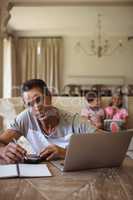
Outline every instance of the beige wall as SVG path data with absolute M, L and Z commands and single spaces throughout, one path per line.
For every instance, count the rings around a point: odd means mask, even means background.
M 64 3 L 69 4 L 67 3 L 74 4 L 85 3 L 85 4 L 89 2 L 92 4 L 95 3 L 93 4 L 97 4 L 101 1 L 97 0 L 92 0 L 94 1 L 90 0 L 26 0 L 28 1 L 22 0 L 12 0 L 12 2 L 19 3 L 24 2 L 26 4 L 30 3 L 28 2 L 38 3 L 42 3 L 42 2 L 47 4 L 51 4 L 49 3 L 54 4 Z M 102 3 L 105 3 L 103 2 L 110 4 L 108 3 L 112 3 L 112 2 L 118 4 L 121 3 L 119 4 L 123 3 L 121 4 L 126 3 L 124 4 L 132 3 L 132 0 L 117 0 L 117 3 L 116 2 L 116 0 L 101 0 Z M 3 1 L 7 2 L 11 0 L 1 0 L 1 1 L 5 2 Z
M 97 56 L 92 56 L 86 55 L 83 51 L 76 48 L 75 47 L 76 41 L 80 40 L 85 48 L 89 48 L 84 44 L 88 44 L 89 39 L 85 37 L 80 38 L 76 37 L 66 37 L 64 40 L 65 55 L 64 70 L 64 75 L 63 73 L 64 80 L 64 84 L 72 82 L 82 83 L 87 84 L 91 75 L 94 79 L 98 79 L 94 81 L 96 82 L 101 81 L 106 84 L 114 84 L 114 83 L 118 84 L 123 82 L 126 83 L 132 83 L 133 85 L 133 41 L 127 42 L 129 41 L 125 41 L 124 42 L 125 38 L 123 38 L 124 44 L 123 42 L 123 47 L 118 49 L 109 56 L 104 56 L 100 58 L 95 57 Z M 110 42 L 115 46 L 117 44 L 118 40 L 112 41 L 110 38 Z M 110 78 L 104 78 L 104 76 L 106 76 Z M 93 84 L 93 80 L 89 80 L 92 82 Z M 112 79 L 111 76 L 112 76 L 114 77 Z M 96 76 L 96 78 L 94 77 L 92 76 Z

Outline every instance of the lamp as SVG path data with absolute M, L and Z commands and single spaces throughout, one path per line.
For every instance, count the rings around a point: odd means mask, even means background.
M 111 46 L 109 40 L 107 39 L 103 41 L 102 36 L 102 27 L 101 14 L 98 14 L 97 22 L 97 26 L 98 30 L 97 40 L 92 40 L 91 39 L 90 44 L 89 48 L 90 46 L 89 52 L 86 48 L 85 49 L 82 45 L 80 41 L 79 40 L 76 44 L 76 48 L 77 47 L 82 50 L 82 51 L 88 55 L 92 56 L 96 56 L 95 55 L 100 58 L 100 57 L 105 56 L 106 56 L 110 55 L 120 47 L 122 47 L 122 42 L 120 39 L 114 47 Z

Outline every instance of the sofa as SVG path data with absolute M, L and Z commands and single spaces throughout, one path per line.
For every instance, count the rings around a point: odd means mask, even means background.
M 8 123 L 10 123 L 12 119 L 14 119 L 16 115 L 24 109 L 24 107 L 23 102 L 21 97 L 12 97 L 14 98 L 0 99 L 0 126 L 1 132 L 5 129 L 7 128 Z M 52 104 L 58 108 L 74 113 L 80 113 L 82 107 L 84 107 L 86 103 L 84 97 L 71 97 L 57 96 L 53 96 L 52 99 Z M 128 109 L 129 113 L 128 128 L 133 128 L 133 97 L 128 97 Z M 103 107 L 107 106 L 110 99 L 110 97 L 102 97 L 102 105 Z
M 23 102 L 21 97 L 14 97 L 10 98 L 4 98 L 6 99 L 1 98 L 0 101 L 0 116 L 1 122 L 0 127 L 5 129 L 6 128 L 8 123 L 20 112 L 24 109 L 24 107 Z M 80 113 L 82 107 L 84 107 L 86 103 L 84 97 L 71 97 L 57 96 L 53 96 L 52 99 L 52 104 L 58 108 L 60 108 L 66 111 L 72 112 L 73 113 L 78 112 L 76 113 Z M 133 97 L 128 97 L 128 109 L 129 115 L 128 126 L 129 128 L 133 128 Z M 102 97 L 102 105 L 103 107 L 107 106 L 110 99 L 110 97 Z M 3 124 L 2 122 L 3 120 Z
M 0 99 L 0 111 L 1 125 L 1 129 L 5 129 L 7 128 L 7 124 L 10 123 L 11 120 L 14 119 L 17 114 L 21 112 L 24 108 L 23 102 L 21 97 L 14 97 L 12 98 Z M 74 113 L 76 112 L 80 113 L 81 108 L 84 107 L 84 106 L 86 103 L 83 97 L 67 97 L 59 96 L 56 96 L 52 97 L 52 104 L 58 108 Z M 108 100 L 106 97 L 106 101 L 104 98 L 104 107 L 106 103 L 107 105 Z

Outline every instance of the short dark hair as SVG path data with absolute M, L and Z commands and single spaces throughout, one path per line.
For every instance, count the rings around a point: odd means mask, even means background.
M 47 96 L 51 96 L 51 94 L 46 83 L 41 79 L 32 79 L 28 80 L 22 84 L 21 89 L 21 94 L 23 94 L 23 93 L 28 91 L 34 88 L 39 88 L 43 94 Z
M 94 92 L 87 92 L 85 95 L 85 99 L 89 102 L 95 101 L 93 100 L 96 98 L 98 98 L 98 95 Z

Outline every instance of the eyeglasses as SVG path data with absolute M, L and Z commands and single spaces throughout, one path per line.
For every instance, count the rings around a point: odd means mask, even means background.
M 39 96 L 37 97 L 33 100 L 25 103 L 25 107 L 34 107 L 35 103 L 36 104 L 38 105 L 43 103 L 44 101 L 44 96 Z

